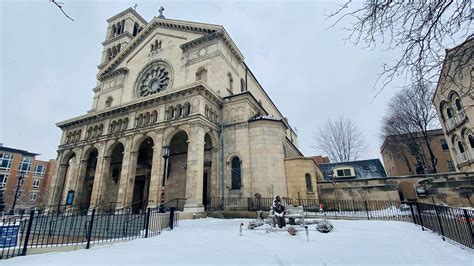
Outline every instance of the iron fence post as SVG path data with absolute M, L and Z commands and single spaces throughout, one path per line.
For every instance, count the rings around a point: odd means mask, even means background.
M 96 210 L 95 207 L 92 211 L 91 218 L 88 230 L 87 237 L 87 242 L 86 249 L 89 249 L 90 248 L 90 244 L 92 232 L 93 224 Z
M 173 229 L 174 223 L 174 219 L 175 209 L 173 206 L 171 209 L 170 207 L 169 220 L 169 226 L 172 231 Z
M 147 211 L 145 217 L 145 238 L 148 238 L 149 224 L 150 220 L 150 216 L 151 208 L 149 207 L 148 206 Z
M 407 202 L 410 207 L 412 217 L 414 225 L 415 224 L 417 224 L 416 221 L 416 220 L 413 208 L 413 204 L 409 202 Z
M 470 231 L 471 241 L 471 248 L 474 243 L 474 236 L 471 223 L 471 218 L 467 210 L 465 209 L 463 209 L 464 216 L 465 216 L 468 227 L 469 233 Z
M 30 215 L 29 222 L 28 220 L 28 225 L 24 242 L 22 253 L 23 256 L 25 256 L 27 252 L 27 248 L 31 231 L 33 221 L 34 217 L 34 210 L 31 210 Z
M 366 200 L 363 202 L 365 203 L 365 207 L 367 215 L 367 219 L 370 220 L 368 206 L 368 204 Z
M 420 223 L 422 230 L 423 232 L 424 230 L 424 225 L 421 212 L 418 201 L 416 201 L 417 212 L 419 217 Z
M 434 207 L 438 223 L 440 228 L 440 232 L 442 236 L 443 241 L 445 241 L 444 231 L 443 228 L 441 220 L 439 214 L 438 210 L 438 206 L 436 205 L 434 205 Z

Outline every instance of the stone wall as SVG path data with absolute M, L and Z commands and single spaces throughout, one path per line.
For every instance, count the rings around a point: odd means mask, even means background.
M 287 186 L 287 197 L 297 199 L 318 199 L 317 186 L 317 180 L 322 179 L 322 174 L 319 168 L 313 160 L 310 158 L 299 157 L 301 158 L 295 158 L 285 159 L 285 171 Z M 309 188 L 306 183 L 306 175 L 309 174 L 311 181 L 312 186 Z
M 404 187 L 401 183 L 411 185 L 414 191 L 421 180 L 431 180 L 430 187 L 427 191 L 426 195 L 416 195 L 418 201 L 438 204 L 443 202 L 451 206 L 470 206 L 469 200 L 460 196 L 459 191 L 462 189 L 474 188 L 474 172 L 460 172 L 458 173 L 432 174 L 428 175 L 407 176 L 353 180 L 335 180 L 334 182 L 322 181 L 318 182 L 319 197 L 322 199 L 335 200 L 400 200 L 399 187 Z M 471 194 L 470 200 L 474 203 L 474 198 Z M 407 197 L 407 190 L 404 197 Z

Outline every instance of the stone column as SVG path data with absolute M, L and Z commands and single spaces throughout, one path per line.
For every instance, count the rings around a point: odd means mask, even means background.
M 151 207 L 153 206 L 158 207 L 160 204 L 161 182 L 162 182 L 163 172 L 162 161 L 162 152 L 163 134 L 156 135 L 153 151 L 153 158 L 151 171 L 150 182 L 149 192 L 148 201 L 149 199 L 148 206 Z
M 77 170 L 77 174 L 75 176 L 74 185 L 69 186 L 67 190 L 72 189 L 75 191 L 74 196 L 73 205 L 81 204 L 84 187 L 84 183 L 86 178 L 87 163 L 87 159 L 83 159 L 78 162 Z
M 201 125 L 197 124 L 192 126 L 190 132 L 188 147 L 187 167 L 186 188 L 186 203 L 184 207 L 184 212 L 199 212 L 204 211 L 203 200 L 203 175 L 204 153 L 204 142 L 205 130 Z
M 135 181 L 136 166 L 138 157 L 138 151 L 132 151 L 132 143 L 133 139 L 129 138 L 124 144 L 125 146 L 123 155 L 122 168 L 120 177 L 120 181 L 118 193 L 116 209 L 121 208 L 130 205 L 132 202 L 134 181 Z
M 64 179 L 67 172 L 67 163 L 59 163 L 57 169 L 56 174 L 51 183 L 51 187 L 50 190 L 52 191 L 48 205 L 57 205 L 62 203 L 60 202 L 62 193 L 66 184 L 65 185 Z
M 110 161 L 109 157 L 104 155 L 105 151 L 105 147 L 104 150 L 98 152 L 100 153 L 97 158 L 97 163 L 94 175 L 94 179 L 91 198 L 90 203 L 89 209 L 101 207 L 101 202 L 102 195 L 101 192 L 103 185 L 105 177 L 103 171 L 105 162 L 106 163 Z

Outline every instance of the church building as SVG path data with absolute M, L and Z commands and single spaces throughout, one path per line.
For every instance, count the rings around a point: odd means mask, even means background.
M 297 135 L 245 63 L 244 57 L 223 26 L 164 18 L 162 8 L 159 16 L 147 21 L 131 7 L 109 18 L 99 70 L 91 109 L 83 115 L 57 123 L 62 132 L 58 153 L 58 167 L 51 188 L 50 205 L 67 204 L 83 210 L 92 208 L 133 206 L 135 212 L 177 199 L 185 200 L 184 211 L 203 211 L 207 198 L 232 197 L 272 197 L 276 194 L 287 196 L 289 189 L 286 176 L 293 174 L 285 164 L 301 171 L 296 158 L 308 165 L 309 173 L 301 173 L 302 189 L 291 187 L 293 191 L 316 187 L 317 168 L 312 160 L 305 160 L 298 148 Z

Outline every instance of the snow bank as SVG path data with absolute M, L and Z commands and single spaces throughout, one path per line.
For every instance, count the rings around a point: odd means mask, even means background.
M 239 226 L 242 221 L 246 226 L 250 220 L 241 219 L 225 220 L 207 218 L 198 220 L 181 221 L 179 227 L 172 231 L 165 231 L 159 236 L 85 250 L 57 253 L 52 253 L 26 256 L 2 261 L 2 265 L 37 265 L 41 264 L 54 265 L 87 264 L 130 265 L 144 264 L 163 265 L 178 264 L 182 265 L 199 264 L 211 265 L 234 264 L 273 265 L 332 265 L 339 264 L 362 265 L 410 264 L 427 265 L 443 264 L 458 265 L 473 265 L 474 253 L 444 241 L 439 236 L 425 231 L 410 223 L 385 221 L 347 221 L 341 220 L 331 221 L 335 228 L 333 232 L 325 234 L 314 231 L 315 225 L 310 225 L 309 243 L 304 232 L 298 232 L 296 236 L 291 236 L 285 231 L 267 233 L 263 230 L 243 229 L 243 236 L 239 236 Z

